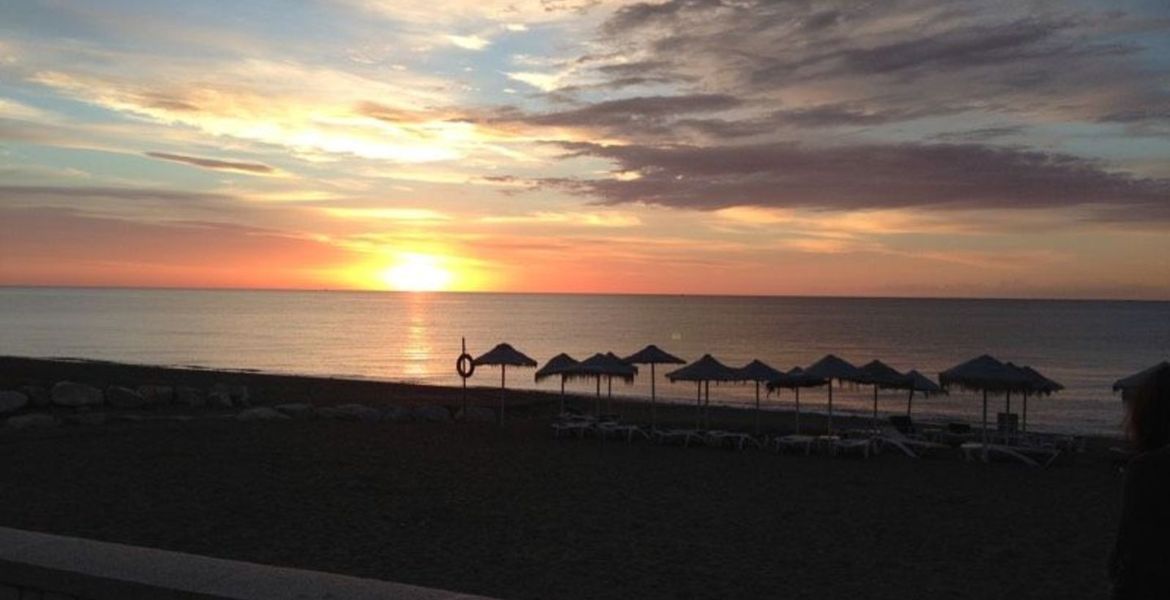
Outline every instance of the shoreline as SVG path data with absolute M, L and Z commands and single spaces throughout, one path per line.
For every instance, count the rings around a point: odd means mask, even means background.
M 140 364 L 74 357 L 43 358 L 0 355 L 0 389 L 15 389 L 28 384 L 49 388 L 56 381 L 66 380 L 93 385 L 103 389 L 111 384 L 132 387 L 142 385 L 194 386 L 206 388 L 219 384 L 247 386 L 254 405 L 272 405 L 284 403 L 305 403 L 322 406 L 358 403 L 379 407 L 394 405 L 409 407 L 430 404 L 445 406 L 453 413 L 464 404 L 462 387 L 349 376 L 302 375 L 258 370 Z M 508 388 L 506 397 L 508 418 L 548 419 L 556 414 L 561 399 L 560 392 L 514 388 Z M 751 406 L 714 404 L 707 408 L 712 424 L 719 428 L 751 432 L 755 426 L 755 410 Z M 648 398 L 615 394 L 612 400 L 613 409 L 628 423 L 649 425 L 651 405 Z M 693 403 L 659 401 L 655 407 L 659 424 L 683 427 L 694 424 L 696 407 Z M 772 404 L 760 411 L 761 433 L 794 432 L 795 412 L 791 407 Z M 467 385 L 467 405 L 498 409 L 501 391 L 498 387 Z M 1124 443 L 1124 436 L 1044 431 L 1045 435 L 1074 436 L 1085 440 L 1091 449 L 1110 448 Z M 873 421 L 868 414 L 849 411 L 834 411 L 834 429 L 868 429 Z M 805 433 L 824 430 L 827 423 L 827 413 L 802 410 L 800 414 L 801 431 Z M 568 390 L 564 397 L 566 405 L 588 413 L 593 412 L 597 397 Z M 979 422 L 954 418 L 943 420 L 923 417 L 914 419 L 916 424 L 937 426 L 952 422 L 963 422 L 977 429 Z M 880 412 L 878 424 L 887 426 L 889 413 Z M 152 411 L 174 410 L 169 407 L 153 407 Z M 605 409 L 607 400 L 603 394 L 600 402 Z

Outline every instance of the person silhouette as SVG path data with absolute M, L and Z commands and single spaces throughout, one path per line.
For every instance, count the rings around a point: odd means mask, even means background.
M 1113 598 L 1120 600 L 1170 598 L 1170 517 L 1170 367 L 1156 373 L 1134 393 L 1127 403 L 1126 430 L 1137 454 L 1127 465 L 1122 514 L 1115 545 L 1109 559 L 1109 571 Z

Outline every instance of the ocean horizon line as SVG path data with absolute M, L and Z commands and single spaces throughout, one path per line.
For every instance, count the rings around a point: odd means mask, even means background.
M 802 300 L 815 299 L 872 301 L 953 301 L 962 302 L 977 301 L 1000 302 L 1092 302 L 1165 304 L 1170 303 L 1170 298 L 1133 298 L 1022 296 L 953 296 L 794 294 L 724 294 L 669 292 L 625 292 L 605 291 L 593 292 L 478 290 L 399 290 L 377 289 L 320 288 L 160 286 L 0 284 L 0 290 L 26 289 L 31 290 L 156 291 L 187 292 L 238 292 L 386 294 L 395 296 L 462 295 L 574 297 L 628 297 L 671 298 L 784 299 Z

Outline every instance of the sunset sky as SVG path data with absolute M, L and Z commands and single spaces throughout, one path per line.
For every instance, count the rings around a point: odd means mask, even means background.
M 1170 298 L 1170 4 L 1163 0 L 1121 2 L 747 1 L 697 0 L 645 3 L 598 0 L 364 0 L 187 2 L 30 0 L 0 3 L 0 285 L 49 285 L 405 289 L 716 294 Z

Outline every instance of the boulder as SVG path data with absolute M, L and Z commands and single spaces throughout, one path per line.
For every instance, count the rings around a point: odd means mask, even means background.
M 359 404 L 345 404 L 336 406 L 319 408 L 316 412 L 319 417 L 331 419 L 351 421 L 374 422 L 381 420 L 381 412 L 375 409 Z
M 497 419 L 495 411 L 488 408 L 471 406 L 464 409 L 460 409 L 456 414 L 456 419 L 465 422 L 474 422 L 495 423 Z
M 221 383 L 216 383 L 208 392 L 208 399 L 211 406 L 225 408 L 250 406 L 249 396 L 247 387 L 242 385 L 233 385 Z
M 137 388 L 138 394 L 144 398 L 146 405 L 168 405 L 173 402 L 174 394 L 174 390 L 171 386 L 153 385 L 142 385 Z
M 199 408 L 206 405 L 206 397 L 202 390 L 192 387 L 186 386 L 182 386 L 175 389 L 174 398 L 175 403 L 192 408 Z
M 48 427 L 53 427 L 58 424 L 57 420 L 51 415 L 42 413 L 31 414 L 11 417 L 7 419 L 6 423 L 8 428 L 19 430 Z
M 75 407 L 93 405 L 100 405 L 105 401 L 101 389 L 88 385 L 65 381 L 55 383 L 51 391 L 52 403 L 59 406 Z
M 4 414 L 13 412 L 22 408 L 29 404 L 29 398 L 24 393 L 16 391 L 0 391 L 0 414 Z
M 382 419 L 393 422 L 410 422 L 413 418 L 412 411 L 408 408 L 397 406 L 384 407 L 382 411 Z
M 106 390 L 105 395 L 107 404 L 112 407 L 116 408 L 129 409 L 140 408 L 146 404 L 146 399 L 136 391 L 122 386 L 109 386 Z
M 446 408 L 442 406 L 432 405 L 422 405 L 412 408 L 412 417 L 417 421 L 436 422 L 446 422 L 451 420 L 451 412 Z
M 28 398 L 31 406 L 40 407 L 49 406 L 52 402 L 51 397 L 48 390 L 41 386 L 37 385 L 27 385 L 20 388 L 20 391 L 25 394 Z
M 236 419 L 240 421 L 267 421 L 290 420 L 289 416 L 272 408 L 266 407 L 257 407 L 244 410 L 236 415 Z
M 74 425 L 93 426 L 97 426 L 105 424 L 107 420 L 107 416 L 103 413 L 97 412 L 84 412 L 67 415 L 63 418 L 65 422 Z
M 314 416 L 314 407 L 306 403 L 287 403 L 274 406 L 273 408 L 283 414 L 295 419 L 307 419 Z

